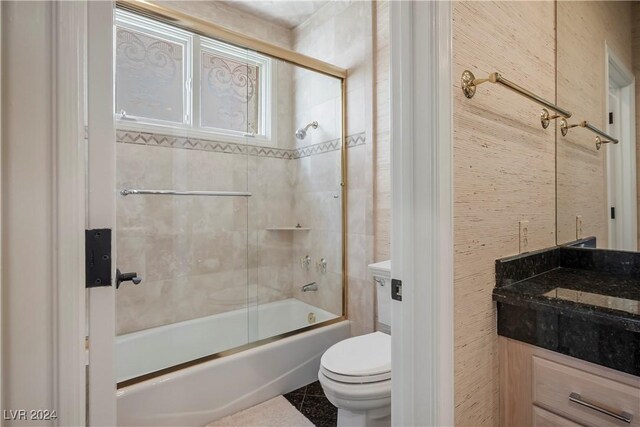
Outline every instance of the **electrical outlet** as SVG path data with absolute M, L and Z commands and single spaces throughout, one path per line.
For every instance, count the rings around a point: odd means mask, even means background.
M 519 251 L 520 253 L 527 252 L 528 250 L 528 229 L 529 221 L 520 221 L 519 224 Z
M 583 234 L 582 229 L 582 215 L 576 215 L 576 240 L 581 239 Z

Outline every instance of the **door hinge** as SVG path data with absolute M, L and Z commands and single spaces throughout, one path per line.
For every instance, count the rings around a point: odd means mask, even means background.
M 92 229 L 90 230 L 85 230 L 85 258 L 86 280 L 86 288 L 100 287 L 112 285 L 111 241 L 111 229 Z
M 609 112 L 609 124 L 613 124 L 614 123 L 613 118 L 613 112 Z
M 615 219 L 616 217 L 615 211 L 615 207 L 611 207 L 610 210 L 610 215 L 611 219 Z
M 398 301 L 402 301 L 402 281 L 398 279 L 392 279 L 391 284 L 391 295 L 392 299 Z

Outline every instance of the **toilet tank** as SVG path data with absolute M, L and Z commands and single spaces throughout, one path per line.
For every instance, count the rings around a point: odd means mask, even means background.
M 376 287 L 377 322 L 376 329 L 386 333 L 390 333 L 391 317 L 391 264 L 390 260 L 385 261 L 369 265 L 369 271 Z

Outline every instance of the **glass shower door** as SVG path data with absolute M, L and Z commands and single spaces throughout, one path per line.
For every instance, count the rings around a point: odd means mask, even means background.
M 271 113 L 272 137 L 265 147 L 256 151 L 257 155 L 249 157 L 249 188 L 252 194 L 249 204 L 250 262 L 255 264 L 255 275 L 250 278 L 250 288 L 255 279 L 257 304 L 256 315 L 257 329 L 250 339 L 257 340 L 278 336 L 334 319 L 343 314 L 343 291 L 342 142 L 342 91 L 341 80 L 276 59 L 271 59 L 271 81 L 275 81 L 271 104 L 275 106 Z
M 141 281 L 138 285 L 126 280 L 116 291 L 116 364 L 117 382 L 133 381 L 145 374 L 165 372 L 249 343 L 249 255 L 248 210 L 249 206 L 247 142 L 251 140 L 253 122 L 248 95 L 252 77 L 243 48 L 227 52 L 214 41 L 128 13 L 118 12 L 116 24 L 116 187 L 116 237 L 117 267 L 124 273 L 136 272 Z

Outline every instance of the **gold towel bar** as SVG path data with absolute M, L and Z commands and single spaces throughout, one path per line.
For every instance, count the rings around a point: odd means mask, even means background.
M 548 101 L 512 82 L 506 79 L 496 72 L 492 73 L 485 79 L 476 79 L 471 71 L 465 70 L 462 74 L 461 81 L 461 85 L 464 95 L 471 100 L 475 94 L 477 86 L 485 82 L 498 83 L 545 107 L 541 113 L 541 126 L 546 129 L 549 125 L 550 121 L 561 117 L 570 118 L 572 113 Z M 557 113 L 551 117 L 547 108 Z
M 595 140 L 597 151 L 601 148 L 602 144 L 612 143 L 613 144 L 618 144 L 619 140 L 609 135 L 592 125 L 587 121 L 583 121 L 579 123 L 570 125 L 568 123 L 565 119 L 562 119 L 560 128 L 563 136 L 566 136 L 569 130 L 570 129 L 576 127 L 582 127 L 587 129 L 597 134 Z M 601 136 L 607 139 L 603 140 L 599 137 Z

